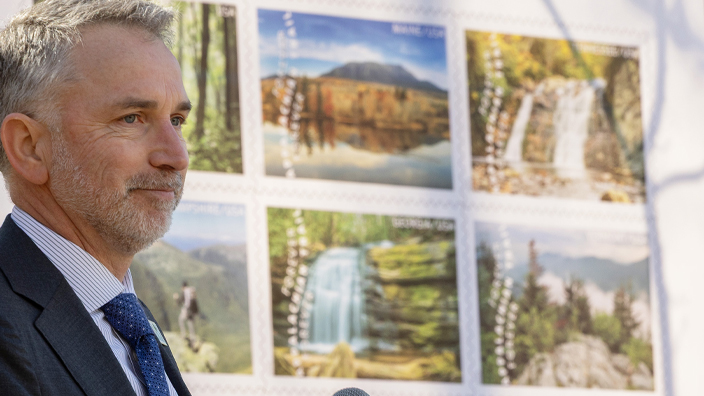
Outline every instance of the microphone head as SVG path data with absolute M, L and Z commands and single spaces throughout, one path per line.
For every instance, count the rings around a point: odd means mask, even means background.
M 362 390 L 357 388 L 349 387 L 351 388 L 345 388 L 340 390 L 336 392 L 333 396 L 369 396 L 369 394 Z

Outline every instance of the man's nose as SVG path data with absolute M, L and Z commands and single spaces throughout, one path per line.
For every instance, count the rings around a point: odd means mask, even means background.
M 182 171 L 188 168 L 189 160 L 186 145 L 179 128 L 173 126 L 170 119 L 165 120 L 159 120 L 154 126 L 153 136 L 154 142 L 152 142 L 154 148 L 150 154 L 150 164 L 158 169 Z

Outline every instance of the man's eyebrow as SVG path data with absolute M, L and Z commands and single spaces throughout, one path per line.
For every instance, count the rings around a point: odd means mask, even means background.
M 158 105 L 157 101 L 151 100 L 147 100 L 135 98 L 127 98 L 123 100 L 116 103 L 115 107 L 119 109 L 132 109 L 136 108 L 145 109 L 157 109 Z
M 115 107 L 121 109 L 145 109 L 150 110 L 158 108 L 158 102 L 153 100 L 147 100 L 135 98 L 128 98 L 116 103 Z M 190 101 L 183 101 L 177 105 L 176 111 L 189 111 L 192 109 L 192 105 Z

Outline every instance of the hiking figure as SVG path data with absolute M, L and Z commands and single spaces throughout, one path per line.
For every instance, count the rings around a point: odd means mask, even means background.
M 178 319 L 181 337 L 187 341 L 190 348 L 194 350 L 197 339 L 196 337 L 194 319 L 199 313 L 195 287 L 189 286 L 185 280 L 182 285 L 182 289 L 180 294 L 175 294 L 174 297 L 179 305 L 181 305 L 181 310 Z M 188 336 L 186 333 L 186 325 L 188 328 Z

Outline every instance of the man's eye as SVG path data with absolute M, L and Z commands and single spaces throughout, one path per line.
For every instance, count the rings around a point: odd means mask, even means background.
M 171 117 L 171 122 L 172 126 L 178 127 L 183 125 L 185 122 L 185 120 L 181 117 L 173 117 L 172 119 Z
M 127 115 L 129 116 L 125 116 L 123 119 L 126 123 L 131 124 L 137 121 L 137 116 L 135 115 Z

